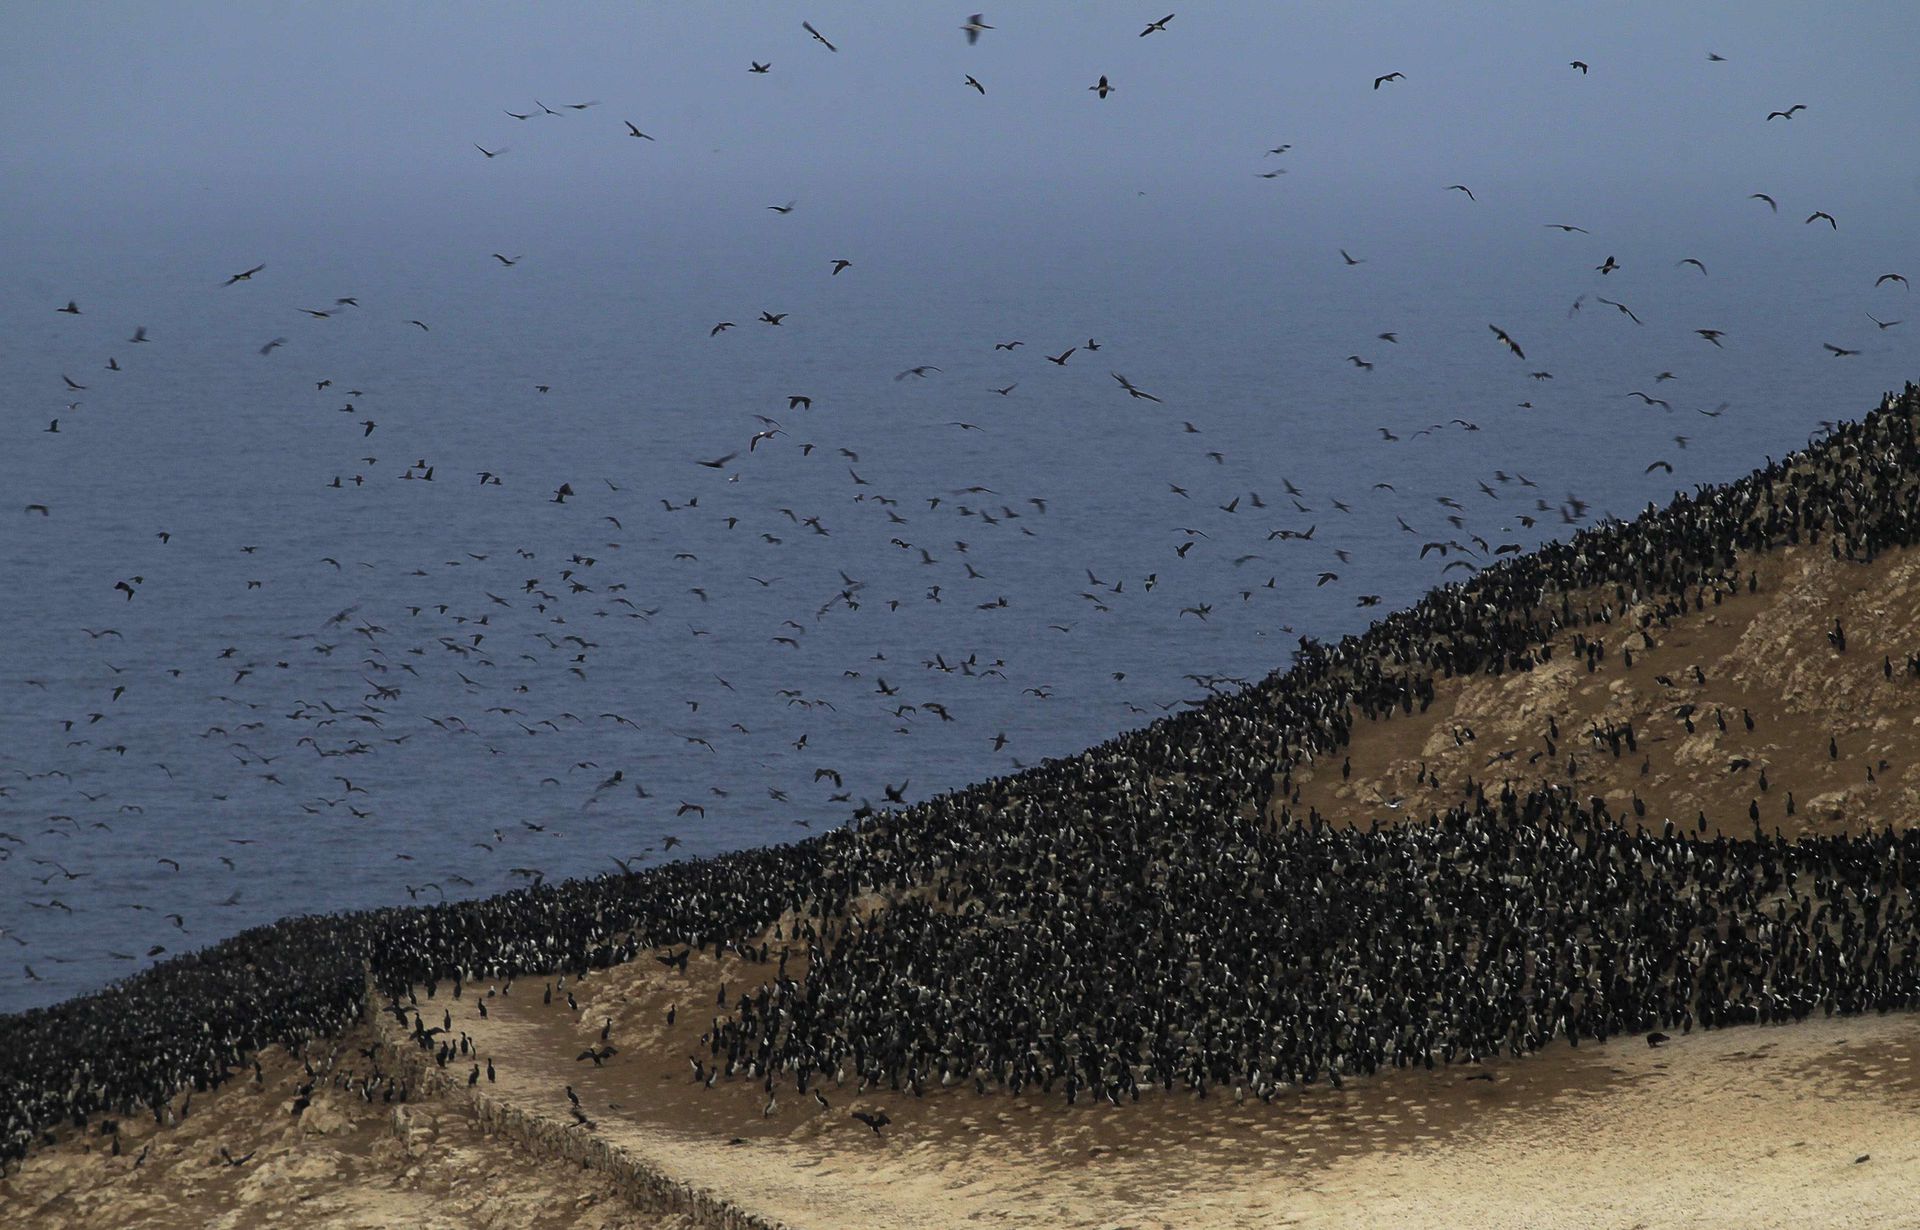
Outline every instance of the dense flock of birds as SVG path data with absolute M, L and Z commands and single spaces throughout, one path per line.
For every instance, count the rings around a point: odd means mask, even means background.
M 692 950 L 735 951 L 777 970 L 730 1002 L 722 985 L 696 1074 L 815 1088 L 826 1079 L 919 1092 L 941 1083 L 1132 1100 L 1144 1085 L 1257 1094 L 1399 1066 L 1458 1063 L 1589 1038 L 1803 1018 L 1920 1006 L 1920 833 L 1891 827 L 1844 836 L 1701 839 L 1669 821 L 1652 828 L 1553 783 L 1520 794 L 1467 781 L 1457 804 L 1428 823 L 1344 830 L 1292 813 L 1294 769 L 1338 756 L 1358 720 L 1426 707 L 1439 678 L 1530 669 L 1570 630 L 1624 660 L 1677 618 L 1757 587 L 1754 554 L 1797 543 L 1860 563 L 1920 540 L 1920 387 L 1911 385 L 1860 421 L 1748 477 L 1497 563 L 1332 646 L 1304 640 L 1292 668 L 1084 752 L 916 805 L 875 812 L 804 842 L 430 906 L 301 919 L 258 929 L 59 1006 L 0 1020 L 0 1151 L 18 1157 L 58 1124 L 97 1113 L 172 1115 L 174 1093 L 227 1079 L 257 1047 L 331 1035 L 363 1017 L 371 983 L 403 1021 L 421 993 L 529 973 L 581 973 L 651 955 L 685 977 Z
M 1419 604 L 1331 647 L 1303 640 L 1292 668 L 1251 686 L 1205 676 L 1207 700 L 1084 753 L 915 805 L 889 781 L 867 802 L 847 765 L 814 770 L 825 806 L 855 809 L 852 823 L 793 845 L 653 868 L 553 884 L 537 866 L 512 868 L 529 887 L 495 897 L 276 923 L 166 961 L 96 994 L 0 1020 L 0 1157 L 18 1157 L 54 1125 L 96 1112 L 169 1114 L 176 1091 L 221 1081 L 260 1046 L 336 1034 L 364 1012 L 367 970 L 397 1004 L 421 984 L 603 966 L 649 953 L 734 948 L 780 967 L 766 985 L 717 1007 L 704 1065 L 730 1079 L 844 1080 L 916 1090 L 947 1083 L 1122 1099 L 1151 1084 L 1258 1094 L 1396 1065 L 1449 1063 L 1587 1037 L 1913 1006 L 1918 984 L 1910 836 L 1702 841 L 1675 828 L 1645 832 L 1570 790 L 1468 791 L 1432 824 L 1345 832 L 1291 812 L 1293 768 L 1337 753 L 1357 717 L 1425 706 L 1439 676 L 1527 669 L 1555 631 L 1580 627 L 1597 654 L 1746 585 L 1739 554 L 1807 540 L 1858 560 L 1920 536 L 1914 389 L 1864 420 L 1749 478 L 1525 554 L 1449 495 L 1437 499 L 1448 528 L 1430 533 L 1400 521 L 1420 559 L 1438 551 L 1450 581 Z M 485 601 L 332 613 L 307 649 L 366 685 L 358 703 L 268 704 L 248 690 L 286 666 L 278 646 L 227 647 L 214 663 L 232 719 L 209 726 L 250 781 L 333 783 L 292 805 L 310 814 L 372 814 L 355 761 L 525 734 L 565 737 L 590 722 L 658 739 L 620 711 L 575 713 L 560 688 L 587 680 L 603 641 L 660 614 L 598 546 L 565 557 L 460 560 Z M 1005 610 L 981 563 L 1048 516 L 1048 497 L 980 489 L 889 495 L 861 475 L 858 444 L 815 444 L 812 395 L 798 391 L 725 454 L 690 458 L 722 487 L 662 501 L 666 517 L 708 517 L 745 466 L 777 449 L 846 466 L 852 508 L 928 571 L 922 594 L 875 595 L 851 560 L 817 609 L 794 608 L 769 643 L 794 649 L 823 616 L 915 600 Z M 0 790 L 81 788 L 90 762 L 140 751 L 115 736 L 113 707 L 132 680 L 97 696 L 32 699 L 71 735 L 72 764 L 16 768 Z M 512 489 L 502 470 L 453 475 L 421 456 L 397 474 L 376 455 L 388 429 L 361 390 L 318 378 L 314 395 L 337 398 L 359 459 L 324 481 L 346 494 L 379 478 Z M 623 768 L 575 759 L 554 780 L 583 781 L 582 802 L 703 818 L 712 799 L 656 800 Z M 46 897 L 31 908 L 72 913 L 89 872 L 64 864 L 41 834 L 0 833 L 0 860 L 28 860 Z M 1165 562 L 1138 578 L 1087 576 L 1090 608 L 1107 612 L 1229 533 L 1186 527 Z M 482 718 L 414 711 L 406 696 L 423 672 L 452 673 L 494 702 Z M 955 721 L 947 700 L 905 696 L 879 661 L 849 672 L 898 723 Z M 1494 471 L 1479 498 L 1529 491 L 1522 530 L 1587 523 L 1584 500 L 1547 501 L 1523 475 Z M 928 678 L 1006 678 L 1003 659 L 930 651 Z M 762 540 L 833 537 L 826 513 L 783 508 Z M 1489 321 L 1484 336 L 1535 382 L 1553 379 L 1514 331 Z M 70 438 L 83 423 L 89 383 L 58 373 L 71 402 L 43 431 Z M 271 283 L 271 263 L 256 261 L 209 283 L 216 294 L 254 294 Z M 148 571 L 97 578 L 112 606 L 140 602 Z M 1026 353 L 1062 369 L 1102 350 L 1095 337 Z M 514 659 L 548 670 L 538 688 L 481 682 Z M 781 329 L 791 313 L 770 307 L 699 330 Z M 545 504 L 585 504 L 602 480 L 585 476 L 536 495 Z M 1226 519 L 1269 508 L 1258 492 L 1221 492 L 1214 505 Z M 62 851 L 108 822 L 48 815 Z M 1161 407 L 1162 396 L 1111 369 L 1115 400 Z M 506 113 L 526 124 L 579 117 L 591 101 Z M 1592 289 L 1575 299 L 1643 326 L 1637 307 Z M 362 308 L 346 296 L 300 310 L 318 326 Z M 1636 259 L 1607 253 L 1591 272 L 1609 292 Z M 1317 524 L 1255 530 L 1269 541 L 1314 543 Z M 1323 587 L 1353 558 L 1329 527 Z M 667 736 L 709 753 L 722 731 L 682 726 Z M 856 253 L 822 257 L 822 278 L 860 275 Z M 253 348 L 274 363 L 298 346 L 276 334 Z M 419 888 L 439 896 L 470 882 L 452 869 Z M 1204 623 L 1222 596 L 1199 594 L 1181 613 Z M 976 13 L 961 28 L 970 45 L 996 30 Z M 161 345 L 164 331 L 135 326 L 127 346 Z M 1287 482 L 1289 517 L 1318 514 Z M 917 363 L 895 379 L 935 380 L 942 367 Z M 1726 330 L 1698 327 L 1699 346 L 1723 347 Z M 1126 87 L 1100 75 L 1089 106 Z M 1395 70 L 1372 79 L 1373 91 L 1407 88 Z M 780 707 L 832 705 L 793 689 Z M 1624 395 L 1671 412 L 1671 402 L 1641 389 Z M 105 624 L 80 630 L 91 642 L 121 639 Z M 808 23 L 809 41 L 838 56 L 840 47 Z M 1905 290 L 1904 276 L 1886 272 L 1872 290 Z M 891 903 L 874 912 L 855 904 L 877 890 Z M 527 257 L 494 251 L 503 276 Z M 83 295 L 52 310 L 84 318 Z M 1137 35 L 1170 35 L 1171 13 Z M 1797 104 L 1764 120 L 1802 122 Z M 760 522 L 729 510 L 728 531 Z M 512 150 L 475 144 L 488 163 Z M 1011 361 L 1027 341 L 995 342 Z M 1168 484 L 1184 508 L 1199 493 Z M 190 934 L 183 915 L 160 938 Z M 1862 351 L 1825 341 L 1836 360 Z M 628 139 L 659 139 L 623 120 Z M 34 501 L 27 519 L 61 515 Z

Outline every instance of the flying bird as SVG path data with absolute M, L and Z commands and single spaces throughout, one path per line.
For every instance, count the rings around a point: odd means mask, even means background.
M 981 32 L 994 29 L 995 28 L 983 23 L 983 14 L 976 13 L 970 16 L 967 21 L 961 28 L 965 32 L 969 46 L 976 43 Z
M 1166 32 L 1167 24 L 1173 20 L 1176 14 L 1171 13 L 1156 21 L 1149 22 L 1138 37 L 1145 37 L 1156 32 Z
M 1819 219 L 1823 219 L 1829 222 L 1831 228 L 1837 231 L 1837 223 L 1833 216 L 1823 211 L 1815 211 L 1805 219 L 1803 224 L 1810 224 Z
M 1461 184 L 1448 185 L 1448 190 L 1457 190 L 1462 192 L 1472 201 L 1477 203 L 1477 199 L 1469 188 Z
M 1096 92 L 1099 98 L 1103 100 L 1115 89 L 1110 85 L 1107 76 L 1102 75 L 1094 85 L 1087 87 L 1091 91 Z
M 1749 195 L 1749 199 L 1758 199 L 1768 204 L 1774 213 L 1778 213 L 1778 205 L 1774 198 L 1764 193 L 1754 193 Z
M 1507 332 L 1497 326 L 1489 324 L 1489 328 L 1495 334 L 1498 341 L 1507 348 L 1518 358 L 1524 360 L 1526 356 L 1523 351 Z
M 1626 316 L 1638 325 L 1643 323 L 1632 310 L 1623 303 L 1612 301 L 1596 295 L 1596 300 L 1603 304 L 1614 307 L 1622 314 Z
M 1791 119 L 1796 112 L 1807 109 L 1806 104 L 1795 104 L 1786 109 L 1770 112 L 1766 118 L 1769 122 L 1774 118 L 1784 118 Z
M 254 275 L 264 270 L 266 264 L 262 263 L 240 273 L 231 276 L 221 285 L 230 286 L 239 282 L 251 280 Z
M 1404 74 L 1396 71 L 1373 78 L 1373 89 L 1377 91 L 1384 83 L 1404 80 Z
M 823 36 L 808 22 L 803 20 L 802 25 L 804 30 L 811 35 L 813 39 L 825 47 L 831 52 L 837 52 L 837 47 Z
M 1148 400 L 1157 404 L 1161 403 L 1161 399 L 1136 387 L 1123 375 L 1116 372 L 1109 373 L 1132 398 Z
M 631 137 L 655 141 L 654 137 L 641 131 L 630 121 L 624 121 Z

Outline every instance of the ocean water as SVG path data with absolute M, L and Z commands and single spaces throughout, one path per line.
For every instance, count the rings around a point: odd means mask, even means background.
M 1476 204 L 1426 182 L 1389 191 L 1307 143 L 1267 182 L 1255 143 L 1230 179 L 1197 184 L 1123 164 L 1106 187 L 1049 193 L 1047 175 L 970 196 L 817 176 L 791 216 L 766 210 L 795 193 L 722 166 L 703 199 L 684 161 L 672 185 L 598 181 L 540 199 L 524 177 L 560 169 L 518 128 L 514 155 L 460 172 L 523 176 L 515 194 L 416 195 L 403 208 L 291 205 L 268 183 L 188 200 L 8 203 L 23 241 L 0 252 L 0 494 L 0 1011 L 49 1003 L 284 915 L 492 893 L 528 883 L 808 837 L 893 791 L 909 801 L 1078 748 L 1286 664 L 1298 636 L 1336 637 L 1493 557 L 1760 465 L 1915 374 L 1906 316 L 1905 291 L 1873 280 L 1915 253 L 1910 185 L 1854 178 L 1820 198 L 1844 222 L 1837 232 L 1745 199 L 1740 176 L 1645 175 L 1645 197 L 1583 199 L 1516 163 L 1487 171 Z M 1494 341 L 1492 323 L 1522 344 L 1524 362 Z M 1130 398 L 1114 372 L 1161 400 Z

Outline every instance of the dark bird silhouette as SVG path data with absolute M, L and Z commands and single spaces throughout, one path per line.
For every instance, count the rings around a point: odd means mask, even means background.
M 1806 104 L 1795 104 L 1786 109 L 1770 112 L 1766 118 L 1769 122 L 1775 118 L 1783 118 L 1792 119 L 1795 113 L 1807 109 Z
M 1830 343 L 1823 343 L 1823 347 L 1835 357 L 1847 357 L 1860 355 L 1862 351 L 1843 348 Z
M 1498 341 L 1512 352 L 1518 358 L 1524 360 L 1526 356 L 1524 352 L 1514 340 L 1502 329 L 1497 326 L 1489 324 L 1489 328 L 1495 335 Z
M 1778 205 L 1774 198 L 1764 193 L 1754 193 L 1749 195 L 1749 199 L 1758 199 L 1768 204 L 1770 208 L 1774 213 L 1778 213 Z
M 1627 305 L 1595 295 L 1596 301 L 1609 306 L 1615 307 L 1618 312 L 1626 316 L 1638 326 L 1644 323 Z
M 1161 403 L 1161 399 L 1136 387 L 1124 376 L 1116 372 L 1110 374 L 1132 398 L 1148 400 L 1157 404 Z
M 969 74 L 965 76 L 963 84 L 975 89 L 983 97 L 986 92 L 983 86 L 973 75 Z
M 856 1110 L 850 1113 L 852 1117 L 870 1128 L 877 1137 L 880 1133 L 881 1128 L 890 1124 L 892 1119 L 883 1111 L 869 1112 Z
M 1396 71 L 1374 78 L 1372 88 L 1377 91 L 1385 83 L 1404 80 L 1404 74 Z
M 624 121 L 626 125 L 630 137 L 654 141 L 656 139 L 640 130 L 630 121 Z
M 1837 231 L 1837 221 L 1828 213 L 1824 211 L 1814 211 L 1805 219 L 1803 224 L 1810 224 L 1817 220 L 1823 219 L 1829 222 L 1830 228 Z
M 1089 91 L 1096 92 L 1098 97 L 1103 100 L 1114 91 L 1106 76 L 1102 75 L 1094 85 L 1088 87 Z
M 811 35 L 813 39 L 825 47 L 831 52 L 837 52 L 837 47 L 823 36 L 808 22 L 803 20 L 802 25 L 804 30 Z
M 266 263 L 261 263 L 249 269 L 231 276 L 221 285 L 230 286 L 240 282 L 251 280 L 254 275 L 264 270 Z

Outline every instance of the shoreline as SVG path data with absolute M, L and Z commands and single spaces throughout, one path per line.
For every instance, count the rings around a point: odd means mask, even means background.
M 1631 522 L 1608 524 L 1491 567 L 1469 581 L 1441 587 L 1414 606 L 1330 647 L 1305 641 L 1294 664 L 1247 689 L 1121 735 L 1084 752 L 897 811 L 855 817 L 855 824 L 800 842 L 661 867 L 631 876 L 565 881 L 480 900 L 285 920 L 141 972 L 102 991 L 0 1020 L 0 1091 L 7 1099 L 0 1158 L 18 1158 L 47 1126 L 77 1114 L 159 1105 L 185 1083 L 218 1083 L 259 1046 L 332 1036 L 362 1017 L 368 968 L 389 994 L 416 982 L 504 975 L 514 970 L 603 968 L 661 946 L 714 944 L 757 933 L 799 907 L 831 918 L 872 886 L 905 876 L 916 843 L 941 840 L 968 800 L 1009 799 L 1047 788 L 1068 769 L 1151 749 L 1170 769 L 1154 778 L 1174 806 L 1266 810 L 1274 770 L 1341 747 L 1354 720 L 1326 708 L 1351 705 L 1362 691 L 1405 703 L 1434 680 L 1457 673 L 1515 673 L 1537 666 L 1535 630 L 1561 621 L 1542 612 L 1558 597 L 1567 625 L 1610 623 L 1612 606 L 1580 616 L 1564 607 L 1569 590 L 1552 582 L 1562 568 L 1605 578 L 1640 583 L 1649 565 L 1629 544 L 1671 533 L 1691 517 L 1853 447 L 1899 417 L 1910 440 L 1920 399 L 1911 385 L 1860 423 L 1846 424 L 1820 443 L 1735 483 L 1684 496 Z M 1870 506 L 1834 510 L 1866 521 L 1828 529 L 1873 553 L 1876 537 L 1913 530 L 1881 523 L 1890 510 Z M 1267 728 L 1284 732 L 1264 774 L 1229 766 L 1244 737 Z M 1418 624 L 1430 677 L 1417 664 L 1389 671 L 1380 665 Z M 1672 564 L 1683 570 L 1732 568 L 1735 551 L 1772 545 L 1737 540 L 1696 544 L 1721 565 Z M 162 1069 L 149 1047 L 179 1047 Z M 85 1060 L 68 1049 L 89 1037 Z

